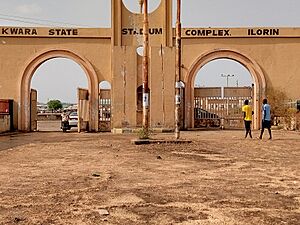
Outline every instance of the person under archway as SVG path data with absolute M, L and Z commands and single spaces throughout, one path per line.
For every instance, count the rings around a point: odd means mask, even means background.
M 69 130 L 69 115 L 65 109 L 61 115 L 61 128 L 63 131 L 64 132 L 67 130 Z
M 270 141 L 272 139 L 271 128 L 271 108 L 269 104 L 268 103 L 267 99 L 263 99 L 262 114 L 262 126 L 261 133 L 259 139 L 262 139 L 265 127 L 266 128 L 267 128 L 269 133 L 269 137 Z
M 251 106 L 249 105 L 249 101 L 247 98 L 244 102 L 244 106 L 242 107 L 242 111 L 244 115 L 244 121 L 246 132 L 245 137 L 246 139 L 249 133 L 250 138 L 252 138 L 251 127 L 252 120 L 252 116 L 254 113 Z

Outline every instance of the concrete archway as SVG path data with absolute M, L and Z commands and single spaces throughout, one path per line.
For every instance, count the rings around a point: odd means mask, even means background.
M 51 49 L 39 53 L 31 59 L 29 61 L 23 71 L 21 76 L 20 89 L 20 101 L 18 126 L 20 130 L 25 131 L 30 131 L 30 90 L 31 80 L 36 70 L 41 64 L 50 59 L 57 58 L 66 58 L 70 59 L 74 61 L 80 65 L 84 71 L 87 77 L 88 81 L 88 85 L 90 96 L 89 107 L 90 105 L 90 122 L 89 131 L 98 131 L 98 78 L 96 73 L 93 67 L 88 60 L 81 56 L 69 50 L 63 49 Z
M 194 90 L 194 82 L 198 71 L 206 64 L 211 61 L 218 59 L 230 59 L 236 61 L 240 63 L 247 68 L 251 75 L 253 79 L 254 83 L 253 97 L 254 119 L 253 123 L 254 125 L 254 129 L 260 129 L 260 122 L 261 118 L 260 107 L 262 99 L 265 95 L 266 83 L 265 77 L 259 65 L 253 60 L 249 57 L 236 50 L 226 49 L 217 49 L 205 53 L 199 56 L 192 65 L 189 69 L 186 76 L 184 80 L 186 82 L 185 97 L 185 128 L 194 128 L 194 112 L 193 108 Z

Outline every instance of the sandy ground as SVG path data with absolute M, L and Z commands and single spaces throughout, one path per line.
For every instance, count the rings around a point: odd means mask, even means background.
M 300 134 L 295 132 L 274 131 L 274 139 L 270 142 L 265 134 L 264 140 L 243 138 L 243 131 L 199 131 L 197 132 L 181 132 L 182 139 L 194 141 L 189 144 L 154 144 L 137 146 L 130 143 L 137 135 L 115 135 L 107 133 L 41 132 L 0 136 L 0 224 L 44 224 L 109 224 L 132 225 L 154 224 L 249 225 L 300 225 Z M 155 139 L 173 139 L 173 134 L 158 134 L 151 137 Z M 258 130 L 253 136 L 258 136 Z

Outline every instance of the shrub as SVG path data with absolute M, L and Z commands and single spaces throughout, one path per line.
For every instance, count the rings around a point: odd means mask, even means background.
M 139 129 L 138 131 L 138 135 L 139 139 L 149 139 L 151 134 L 153 133 L 151 129 L 147 128 L 149 129 L 147 129 L 143 127 L 144 128 Z
M 288 100 L 287 94 L 283 91 L 279 89 L 277 89 L 270 87 L 272 88 L 268 88 L 266 92 L 267 92 L 267 96 L 268 102 L 271 106 L 271 116 L 272 120 L 277 117 L 285 117 L 287 114 L 289 108 L 287 104 L 286 104 Z

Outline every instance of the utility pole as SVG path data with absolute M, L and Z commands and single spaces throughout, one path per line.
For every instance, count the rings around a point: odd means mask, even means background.
M 175 82 L 176 82 L 175 89 L 175 139 L 179 139 L 180 137 L 180 119 L 181 99 L 180 90 L 181 86 L 180 84 L 181 78 L 181 0 L 177 0 L 177 10 L 176 29 L 176 63 Z
M 234 74 L 230 75 L 232 74 L 221 74 L 221 78 L 222 77 L 226 78 L 226 86 L 227 88 L 229 84 L 228 83 L 230 77 L 234 77 Z M 228 117 L 229 113 L 229 100 L 227 96 L 226 98 L 226 103 L 227 101 L 226 106 L 227 111 L 226 114 Z M 224 89 L 223 90 L 223 98 L 225 98 L 225 93 L 226 93 Z
M 149 31 L 148 10 L 148 0 L 144 0 L 143 3 L 144 18 L 143 25 L 143 47 L 144 51 L 143 58 L 143 128 L 146 134 L 148 134 L 149 128 L 149 94 L 148 79 L 148 75 L 149 49 Z
M 226 78 L 226 85 L 228 88 L 228 82 L 230 77 L 234 77 L 234 74 L 230 75 L 232 74 L 226 74 L 228 75 L 221 74 L 221 78 L 222 77 Z

